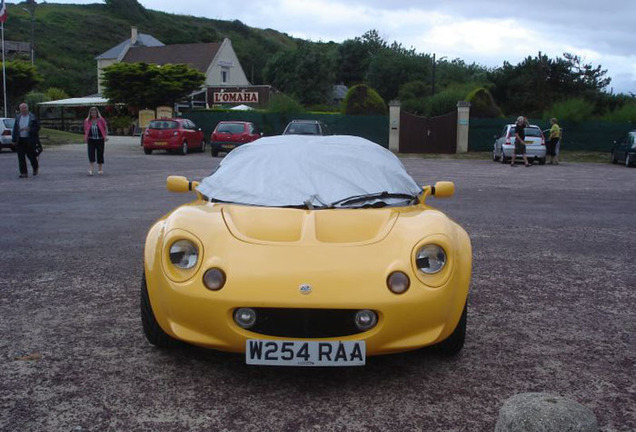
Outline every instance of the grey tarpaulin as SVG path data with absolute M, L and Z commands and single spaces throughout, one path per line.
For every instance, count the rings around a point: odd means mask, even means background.
M 308 202 L 317 207 L 353 196 L 384 192 L 405 194 L 416 196 L 423 191 L 408 174 L 399 159 L 387 149 L 363 138 L 351 136 L 289 136 L 265 137 L 239 147 L 228 154 L 214 173 L 204 179 L 197 189 L 200 193 L 213 200 L 261 206 L 304 206 Z M 404 199 L 384 199 L 380 200 L 389 204 L 405 203 Z

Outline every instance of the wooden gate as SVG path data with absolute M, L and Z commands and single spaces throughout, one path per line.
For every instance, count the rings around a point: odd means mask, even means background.
M 429 118 L 420 117 L 401 111 L 400 118 L 399 153 L 431 153 L 452 154 L 456 153 L 457 141 L 457 125 L 458 117 L 456 111 L 440 116 Z

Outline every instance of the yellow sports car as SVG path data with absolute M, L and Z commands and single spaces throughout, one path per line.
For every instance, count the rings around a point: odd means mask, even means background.
M 179 207 L 155 223 L 148 232 L 144 253 L 145 274 L 141 286 L 141 316 L 145 335 L 151 344 L 164 348 L 179 341 L 225 351 L 244 353 L 247 364 L 297 366 L 364 366 L 367 356 L 399 352 L 434 345 L 443 353 L 454 354 L 462 349 L 466 333 L 467 299 L 471 276 L 472 254 L 469 236 L 459 225 L 425 202 L 431 197 L 448 197 L 454 194 L 453 182 L 441 182 L 421 188 L 407 173 L 398 158 L 389 151 L 365 139 L 348 136 L 307 137 L 294 135 L 263 138 L 235 149 L 221 163 L 216 171 L 200 182 L 172 176 L 167 179 L 168 191 L 196 193 L 196 201 Z

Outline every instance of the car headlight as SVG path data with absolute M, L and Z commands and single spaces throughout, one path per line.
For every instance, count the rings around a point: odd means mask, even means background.
M 197 264 L 199 252 L 197 246 L 188 240 L 178 240 L 173 243 L 169 250 L 170 262 L 178 268 L 187 270 L 192 268 Z
M 428 244 L 421 247 L 416 254 L 416 266 L 422 273 L 429 274 L 433 274 L 437 273 L 443 269 L 447 261 L 447 257 L 443 248 L 435 244 Z

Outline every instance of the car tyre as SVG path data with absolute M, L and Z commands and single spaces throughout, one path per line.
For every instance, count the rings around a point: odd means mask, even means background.
M 183 141 L 180 151 L 181 156 L 182 155 L 186 155 L 188 152 L 188 146 L 187 141 Z
M 142 327 L 145 335 L 147 339 L 151 344 L 160 348 L 167 348 L 175 346 L 178 341 L 163 331 L 156 319 L 152 310 L 147 289 L 145 274 L 142 278 L 141 287 L 141 296 L 140 303 Z
M 503 152 L 503 151 L 502 149 L 501 159 L 501 163 L 504 164 L 509 163 L 508 157 L 507 159 L 504 153 Z
M 144 148 L 144 153 L 147 155 L 153 154 L 152 153 L 153 150 L 152 149 L 148 149 Z
M 207 145 L 205 140 L 204 139 L 201 141 L 200 152 L 205 152 L 206 148 Z
M 217 157 L 219 153 L 219 151 L 213 147 L 211 149 L 211 156 L 213 157 Z
M 539 165 L 545 165 L 546 161 L 546 159 L 544 156 L 543 158 L 539 158 Z
M 615 154 L 613 150 L 611 153 L 611 162 L 612 164 L 616 164 L 618 163 L 618 159 L 617 159 Z
M 456 327 L 451 335 L 446 339 L 436 345 L 437 351 L 445 356 L 453 356 L 459 353 L 463 348 L 465 340 L 467 323 L 467 304 L 465 304 L 461 317 Z
M 500 157 L 496 155 L 495 150 L 493 150 L 492 160 L 495 162 L 498 162 L 500 159 Z
M 627 154 L 625 158 L 625 165 L 626 167 L 630 167 L 632 164 L 632 162 L 629 154 Z

